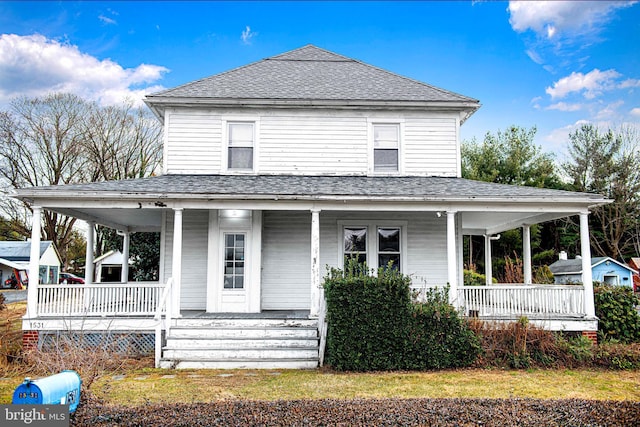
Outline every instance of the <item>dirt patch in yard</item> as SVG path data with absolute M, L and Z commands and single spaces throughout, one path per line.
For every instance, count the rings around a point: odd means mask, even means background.
M 322 399 L 317 400 L 267 401 L 233 400 L 191 404 L 161 405 L 148 405 L 136 407 L 108 406 L 93 402 L 85 402 L 71 419 L 72 426 L 232 426 L 466 426 L 625 426 L 636 425 L 640 416 L 640 402 L 619 401 L 564 400 L 516 399 L 365 399 L 348 400 Z

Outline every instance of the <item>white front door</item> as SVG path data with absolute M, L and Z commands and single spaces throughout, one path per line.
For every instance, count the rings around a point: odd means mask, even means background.
M 222 265 L 220 270 L 221 274 L 219 283 L 222 285 L 219 291 L 219 307 L 221 312 L 248 312 L 248 294 L 250 290 L 251 279 L 250 274 L 250 268 L 248 233 L 237 231 L 222 231 L 220 240 L 222 245 L 220 253 Z
M 231 312 L 260 312 L 261 235 L 261 220 L 262 216 L 260 211 L 217 211 L 211 210 L 209 220 L 209 243 L 207 284 L 207 311 L 220 313 Z

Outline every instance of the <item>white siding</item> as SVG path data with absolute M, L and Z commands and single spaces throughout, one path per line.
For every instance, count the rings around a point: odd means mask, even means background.
M 261 306 L 262 310 L 285 309 L 309 309 L 310 303 L 310 282 L 311 268 L 310 256 L 311 214 L 307 212 L 276 212 L 271 211 L 263 213 L 262 256 L 262 285 Z
M 444 113 L 440 114 L 408 112 L 404 113 L 375 111 L 254 110 L 249 117 L 246 111 L 234 110 L 177 109 L 170 112 L 166 121 L 168 128 L 166 133 L 165 166 L 167 173 L 184 174 L 211 174 L 226 173 L 223 161 L 226 144 L 223 140 L 226 120 L 239 120 L 243 118 L 257 122 L 255 172 L 261 174 L 352 175 L 367 175 L 370 151 L 369 123 L 380 122 L 402 122 L 404 131 L 401 137 L 403 168 L 406 175 L 456 176 L 458 170 L 457 121 L 455 115 Z
M 208 217 L 208 211 L 198 210 L 184 210 L 183 216 L 182 282 L 181 287 L 181 310 L 206 310 L 207 261 Z M 173 216 L 172 212 L 167 214 L 166 234 L 165 271 L 165 278 L 172 276 Z
M 192 174 L 215 174 L 220 172 L 221 164 L 222 129 L 220 116 L 203 110 L 180 110 L 176 112 L 171 112 L 168 120 L 166 156 L 166 173 Z
M 404 173 L 408 175 L 419 175 L 456 176 L 457 170 L 457 135 L 455 118 L 437 117 L 439 118 L 413 118 L 405 120 L 404 129 Z
M 352 174 L 367 174 L 367 120 L 363 117 L 332 117 L 305 115 L 281 115 L 262 117 L 259 140 L 260 147 L 258 169 L 260 173 L 273 174 L 277 173 L 292 174 L 296 173 L 345 175 Z
M 412 213 L 360 212 L 324 212 L 320 212 L 320 229 L 321 233 L 320 254 L 321 276 L 327 275 L 326 267 L 340 267 L 342 250 L 341 231 L 338 227 L 338 221 L 353 221 L 374 222 L 382 227 L 387 223 L 407 221 L 407 252 L 402 255 L 406 257 L 406 273 L 412 277 L 414 285 L 444 286 L 447 282 L 446 239 L 446 218 L 438 218 L 434 212 Z M 271 212 L 264 212 L 263 228 L 262 309 L 308 309 L 310 304 L 310 238 L 311 216 L 310 212 Z

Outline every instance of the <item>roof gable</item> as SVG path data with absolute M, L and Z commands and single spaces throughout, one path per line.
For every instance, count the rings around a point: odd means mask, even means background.
M 0 241 L 0 258 L 2 258 L 11 261 L 29 261 L 30 259 L 31 241 Z M 52 245 L 52 241 L 40 241 L 40 257 L 42 257 L 45 251 Z
M 582 261 L 581 257 L 576 259 L 559 260 L 550 265 L 549 268 L 554 275 L 573 274 L 582 274 Z M 612 262 L 627 270 L 634 272 L 634 269 L 615 260 L 615 259 L 608 257 L 591 257 L 591 265 L 592 269 L 598 265 L 607 261 Z
M 477 100 L 393 73 L 338 54 L 321 49 L 312 45 L 308 45 L 303 47 L 171 89 L 147 96 L 146 102 L 153 108 L 162 103 L 174 102 L 226 100 L 331 101 L 347 102 L 351 101 L 370 102 L 462 103 L 466 109 L 476 110 L 480 105 Z

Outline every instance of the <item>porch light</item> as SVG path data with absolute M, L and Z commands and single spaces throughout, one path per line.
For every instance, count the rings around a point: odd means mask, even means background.
M 220 210 L 220 216 L 224 218 L 230 218 L 239 219 L 248 218 L 251 216 L 251 212 L 252 211 L 248 210 L 224 209 L 226 210 Z

